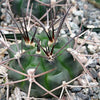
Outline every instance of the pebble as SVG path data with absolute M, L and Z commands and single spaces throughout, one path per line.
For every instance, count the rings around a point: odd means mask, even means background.
M 0 74 L 2 75 L 6 73 L 7 71 L 7 69 L 5 67 L 1 66 L 0 67 Z
M 100 80 L 100 72 L 98 72 L 98 77 Z
M 97 86 L 99 84 L 96 82 L 90 82 L 90 84 L 89 82 L 90 86 Z
M 82 89 L 83 93 L 88 94 L 89 90 L 88 88 L 84 88 L 86 89 Z
M 98 100 L 98 96 L 96 95 L 95 95 L 90 99 L 93 100 Z
M 83 56 L 81 56 L 81 54 L 78 56 L 81 62 L 82 63 L 86 63 L 88 61 L 87 57 Z
M 3 20 L 5 19 L 5 14 L 1 14 L 3 15 L 0 15 L 0 19 Z
M 91 96 L 93 96 L 94 92 L 93 94 L 93 90 L 89 89 L 88 94 Z
M 3 3 L 2 4 L 3 7 L 7 7 L 7 5 L 5 2 Z
M 91 40 L 91 37 L 85 36 L 84 35 L 84 39 L 89 40 Z M 90 34 L 90 31 L 89 32 Z M 87 35 L 88 35 L 88 34 L 87 33 Z
M 88 44 L 88 48 L 91 54 L 92 52 L 92 54 L 95 53 L 96 53 L 97 46 L 89 45 Z
M 96 63 L 94 62 L 90 64 L 87 66 L 90 68 L 95 68 L 96 67 Z
M 80 24 L 80 21 L 78 16 L 76 16 L 73 20 L 74 23 L 78 25 Z
M 14 90 L 14 94 L 16 98 L 17 97 L 18 100 L 21 100 L 21 93 L 19 88 L 17 86 Z
M 12 100 L 11 96 L 10 98 L 9 96 L 9 100 Z
M 4 90 L 4 88 L 0 88 L 0 100 L 6 100 L 5 88 Z
M 74 94 L 76 93 L 71 93 L 71 97 L 74 99 L 71 100 L 82 100 L 77 96 Z M 66 100 L 69 100 L 67 97 Z
M 96 69 L 100 69 L 100 65 L 96 65 Z
M 94 87 L 92 88 L 94 93 L 98 94 L 100 91 L 100 87 Z
M 61 35 L 65 35 L 66 33 L 62 28 L 60 32 Z
M 92 80 L 90 75 L 88 74 L 86 74 L 86 77 L 89 82 L 93 81 Z
M 7 26 L 7 23 L 3 22 L 1 22 L 1 25 L 2 27 Z
M 5 19 L 7 24 L 10 24 L 12 19 L 11 18 L 9 14 L 6 14 L 6 19 Z
M 5 30 L 0 30 L 3 32 L 1 33 L 8 34 L 9 34 L 9 32 Z
M 72 30 L 76 29 L 80 29 L 79 28 L 77 24 L 73 22 L 69 22 L 70 26 L 71 26 Z
M 96 52 L 100 52 L 100 46 L 97 46 Z M 99 43 L 100 43 L 100 42 L 99 41 Z
M 4 13 L 6 12 L 6 10 L 2 8 L 1 7 L 1 12 Z
M 96 61 L 90 58 L 87 63 L 86 65 L 90 68 L 92 68 L 96 67 L 96 63 L 98 63 Z
M 79 85 L 79 82 L 78 81 L 74 81 L 73 84 L 74 85 Z
M 78 52 L 81 53 L 85 53 L 86 51 L 86 46 L 82 46 L 79 50 Z
M 98 99 L 100 100 L 100 91 L 98 94 Z
M 100 42 L 100 38 L 96 32 L 92 32 L 91 34 L 92 36 L 92 40 L 97 43 L 98 42 Z
M 83 11 L 81 10 L 77 11 L 79 10 L 75 11 L 72 13 L 76 16 L 80 16 L 83 17 Z
M 27 94 L 26 93 L 21 91 L 21 97 L 23 98 L 27 97 Z
M 83 100 L 89 100 L 89 95 L 86 95 L 81 92 L 80 92 L 76 94 L 78 95 L 76 96 L 78 96 Z
M 98 76 L 96 70 L 94 68 L 90 68 L 89 70 L 92 75 L 92 76 L 95 80 Z
M 86 86 L 87 84 L 86 80 L 81 78 L 80 77 L 79 82 L 82 86 Z
M 75 87 L 70 90 L 73 92 L 77 92 L 81 91 L 82 88 L 80 87 Z

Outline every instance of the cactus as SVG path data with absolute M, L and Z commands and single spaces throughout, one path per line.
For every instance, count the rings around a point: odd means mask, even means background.
M 34 34 L 32 31 L 28 32 L 25 20 L 25 19 L 23 16 L 24 26 L 21 24 L 22 31 L 19 27 L 17 23 L 16 24 L 19 30 L 21 35 L 20 35 L 23 39 L 23 41 L 16 41 L 15 43 L 11 44 L 8 50 L 8 51 L 10 58 L 16 58 L 13 60 L 9 61 L 9 66 L 14 69 L 24 73 L 27 73 L 28 68 L 29 69 L 36 68 L 36 67 L 39 63 L 39 66 L 36 71 L 36 74 L 42 73 L 54 68 L 56 68 L 55 70 L 40 77 L 36 78 L 37 82 L 39 83 L 48 90 L 54 89 L 55 88 L 60 85 L 61 85 L 62 81 L 68 81 L 79 75 L 81 73 L 82 69 L 81 65 L 76 60 L 74 61 L 72 56 L 70 53 L 66 52 L 66 49 L 70 46 L 68 45 L 69 43 L 72 47 L 74 41 L 73 40 L 75 37 L 69 40 L 67 37 L 58 36 L 60 35 L 60 31 L 64 22 L 65 19 L 68 14 L 69 9 L 67 12 L 62 18 L 56 33 L 56 35 L 54 29 L 53 20 L 51 26 L 52 26 L 52 30 L 50 29 L 47 30 L 43 25 L 43 23 L 38 20 L 35 16 L 32 16 L 34 19 L 35 20 L 42 26 L 43 30 L 39 35 L 37 32 L 37 28 L 35 28 Z M 33 82 L 31 89 L 31 96 L 38 97 L 40 97 L 46 92 L 43 90 L 35 84 Z M 9 69 L 8 76 L 9 74 L 9 79 L 16 81 L 16 80 L 20 80 L 25 78 L 25 76 L 21 75 L 10 70 Z M 22 90 L 27 92 L 29 85 L 29 83 L 27 82 L 22 82 L 15 85 L 19 86 Z M 59 95 L 61 90 L 60 89 L 56 92 L 55 90 L 54 94 L 56 95 Z M 11 18 L 15 21 L 13 17 Z M 50 95 L 46 96 L 49 97 L 50 97 Z M 53 19 L 53 17 L 51 18 Z M 73 42 L 71 42 L 72 40 Z
M 41 18 L 45 13 L 48 8 L 49 8 L 50 4 L 50 0 L 40 0 L 40 2 L 42 2 L 48 5 L 49 6 L 43 5 L 40 3 L 34 0 L 31 0 L 30 3 L 30 7 L 33 3 L 32 14 L 34 15 L 38 18 Z M 24 15 L 27 7 L 27 0 L 14 0 L 10 2 L 11 6 L 11 8 L 14 14 L 22 16 L 22 12 Z M 63 1 L 59 2 L 61 4 L 65 4 L 66 0 L 61 0 Z M 57 12 L 60 7 L 56 7 L 56 12 Z M 57 1 L 58 1 L 59 0 L 57 0 Z M 30 9 L 30 8 L 29 7 L 29 9 Z

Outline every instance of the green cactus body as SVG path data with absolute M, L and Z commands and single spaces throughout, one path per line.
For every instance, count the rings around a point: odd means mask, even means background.
M 11 4 L 11 8 L 14 14 L 22 16 L 22 15 L 26 13 L 27 3 L 28 0 L 14 0 L 10 2 Z M 30 7 L 33 3 L 32 14 L 34 15 L 38 18 L 41 18 L 45 13 L 48 9 L 50 7 L 42 5 L 36 1 L 35 0 L 31 0 L 30 5 Z M 46 4 L 50 4 L 50 0 L 39 0 L 42 2 Z M 63 1 L 59 3 L 63 4 L 67 1 L 65 0 L 64 0 Z M 56 12 L 57 12 L 60 7 L 56 7 Z M 57 1 L 58 1 L 59 0 L 57 0 Z M 30 9 L 30 8 L 29 7 L 29 9 Z
M 28 52 L 26 52 L 20 57 L 20 61 L 24 69 L 23 71 L 21 67 L 20 67 L 17 61 L 18 60 L 14 60 L 9 62 L 9 66 L 13 68 L 22 72 L 27 73 L 27 70 L 31 68 L 36 68 L 36 67 L 39 63 L 39 66 L 36 71 L 36 74 L 42 73 L 51 69 L 56 68 L 55 70 L 47 74 L 40 77 L 36 78 L 37 82 L 38 82 L 44 87 L 49 90 L 53 89 L 62 84 L 62 81 L 68 81 L 72 79 L 78 75 L 79 75 L 82 70 L 82 68 L 78 62 L 73 60 L 73 58 L 70 54 L 63 50 L 58 53 L 59 56 L 56 57 L 52 60 L 54 61 L 48 61 L 48 59 L 40 57 L 37 57 L 32 54 L 36 54 L 37 48 L 36 44 L 35 47 L 26 45 L 23 42 L 23 49 Z M 31 96 L 40 97 L 46 92 L 43 90 L 35 84 L 33 82 L 31 90 Z M 56 46 L 55 46 L 53 54 L 55 54 L 64 44 L 68 42 L 68 41 L 67 37 L 59 37 L 57 40 Z M 40 35 L 36 34 L 36 38 L 38 38 L 41 42 L 41 46 L 44 47 L 48 45 L 48 39 L 45 33 L 43 31 Z M 18 80 L 24 79 L 26 77 L 12 71 L 9 71 L 9 78 L 15 81 Z M 16 84 L 24 91 L 28 91 L 29 84 L 28 80 L 27 82 L 23 82 Z M 16 52 L 18 52 L 16 44 L 13 44 L 9 47 L 11 48 Z M 8 51 L 11 58 L 15 56 L 9 49 Z M 59 95 L 59 94 L 61 90 L 60 89 L 54 92 L 55 95 Z M 37 54 L 40 55 L 46 56 L 45 55 L 45 54 L 41 48 L 41 54 Z M 21 51 L 21 45 L 22 43 L 18 43 L 18 45 Z M 51 49 L 52 45 L 48 47 Z M 63 49 L 65 49 L 69 46 L 65 46 L 67 47 Z M 50 96 L 49 94 L 48 97 Z M 62 55 L 59 55 L 60 54 Z

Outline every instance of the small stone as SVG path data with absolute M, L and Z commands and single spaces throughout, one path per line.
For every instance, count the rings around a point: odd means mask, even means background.
M 88 94 L 91 96 L 93 96 L 94 92 L 93 94 L 93 90 L 89 89 Z
M 6 16 L 4 15 L 6 14 L 2 14 L 0 17 L 1 20 L 4 20 Z
M 95 67 L 97 65 L 94 64 L 94 60 L 93 59 L 89 59 L 86 65 L 90 68 L 91 67 Z M 92 64 L 93 64 L 93 65 L 92 66 Z
M 100 78 L 100 72 L 98 72 L 97 76 L 98 74 L 98 78 Z
M 100 92 L 100 87 L 93 87 L 93 92 L 97 94 Z
M 100 91 L 98 94 L 98 99 L 100 100 Z
M 21 91 L 21 97 L 23 98 L 27 97 L 27 94 L 26 93 Z
M 89 45 L 88 44 L 88 48 L 90 52 L 91 53 L 95 53 L 97 48 L 97 46 Z
M 4 88 L 0 88 L 0 100 L 6 100 L 5 97 L 6 99 L 5 89 Z
M 87 66 L 90 68 L 95 68 L 96 67 L 96 63 L 95 62 L 90 64 Z
M 81 91 L 82 88 L 80 87 L 75 87 L 70 90 L 73 92 L 77 92 Z
M 100 69 L 100 66 L 98 65 L 96 65 L 96 68 L 97 70 Z
M 95 96 L 91 97 L 91 100 L 98 100 L 98 96 L 97 95 L 93 95 Z
M 88 85 L 87 84 L 86 80 L 81 78 L 80 77 L 79 82 L 80 84 L 84 86 Z
M 75 37 L 75 34 L 73 32 L 70 36 L 71 38 Z
M 8 71 L 7 70 L 5 67 L 1 66 L 0 67 L 0 74 L 4 74 Z
M 76 0 L 71 0 L 72 4 L 76 4 Z
M 16 99 L 21 100 L 21 93 L 19 88 L 17 86 L 14 90 L 14 94 L 16 98 Z
M 12 100 L 11 96 L 10 98 L 9 96 L 9 100 Z
M 80 23 L 80 21 L 77 15 L 73 20 L 73 22 L 77 24 L 78 26 Z
M 87 25 L 87 28 L 95 28 L 95 26 L 93 25 Z
M 9 14 L 6 14 L 6 23 L 11 23 L 11 19 L 12 20 Z
M 1 12 L 4 13 L 6 12 L 6 10 L 2 8 L 1 7 Z
M 79 10 L 75 11 L 72 13 L 76 16 L 80 16 L 83 17 L 83 11 L 81 10 L 77 11 Z
M 70 100 L 81 100 L 81 98 L 79 98 L 79 97 L 74 94 L 76 93 L 71 93 L 71 97 L 74 99 L 70 99 Z M 69 100 L 69 99 L 69 98 L 66 98 L 66 100 Z
M 81 90 L 86 94 L 88 94 L 89 90 L 90 89 L 86 88 Z
M 60 34 L 64 35 L 65 34 L 67 33 L 63 30 L 65 29 L 61 29 Z
M 7 26 L 7 23 L 6 23 L 2 21 L 1 24 L 2 27 Z
M 3 3 L 2 4 L 3 7 L 7 7 L 7 5 L 5 2 Z
M 91 40 L 91 37 L 85 36 L 84 35 L 84 39 L 87 40 Z M 90 33 L 90 32 L 89 31 L 89 33 Z
M 86 95 L 81 92 L 80 92 L 76 94 L 78 95 L 76 96 L 78 96 L 83 100 L 89 100 L 89 95 Z
M 78 56 L 80 60 L 82 63 L 86 63 L 88 61 L 87 57 L 79 55 L 80 56 Z
M 96 70 L 93 68 L 88 69 L 90 70 L 90 74 L 91 73 L 93 78 L 97 78 L 98 75 L 97 74 Z
M 0 83 L 3 83 L 4 82 L 3 77 L 1 80 L 0 78 Z
M 75 12 L 77 11 L 76 7 L 74 5 L 70 10 L 70 12 L 74 13 Z
M 100 52 L 100 46 L 97 46 L 96 52 Z
M 86 77 L 89 82 L 93 81 L 92 80 L 91 76 L 88 74 L 86 74 Z
M 74 81 L 73 85 L 79 85 L 79 82 L 78 81 Z
M 79 28 L 77 24 L 73 22 L 69 22 L 70 26 L 71 26 L 72 30 L 76 29 L 80 29 Z
M 88 5 L 86 4 L 84 4 L 84 9 L 87 10 L 88 9 Z
M 94 31 L 94 34 L 92 36 L 93 41 L 97 44 L 99 45 L 100 41 L 98 34 L 97 35 Z
M 96 82 L 90 82 L 90 84 L 89 82 L 90 86 L 97 86 L 99 84 Z
M 82 46 L 79 50 L 79 53 L 85 53 L 86 49 L 86 46 Z

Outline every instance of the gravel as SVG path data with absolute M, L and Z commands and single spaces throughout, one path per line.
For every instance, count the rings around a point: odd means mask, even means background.
M 84 74 L 84 76 L 73 82 L 73 85 L 86 86 L 88 86 L 88 81 L 90 86 L 97 85 L 97 83 L 100 84 L 100 33 L 99 31 L 93 32 L 92 31 L 90 35 L 90 31 L 89 29 L 85 35 L 84 34 L 84 39 L 88 40 L 86 42 L 81 48 L 80 47 L 81 43 L 78 44 L 76 48 L 79 48 L 78 53 L 81 54 L 92 55 L 96 54 L 97 55 L 96 57 L 92 57 L 88 56 L 82 57 L 84 56 L 79 57 L 84 65 L 85 63 L 86 65 L 86 67 L 90 72 L 92 76 L 95 80 L 95 82 L 94 83 L 90 75 L 86 74 Z M 79 32 L 81 21 L 83 21 L 84 27 L 89 28 L 93 27 L 96 28 L 100 28 L 100 9 L 95 8 L 95 7 L 84 0 L 77 0 L 77 2 L 79 4 L 75 4 L 75 8 L 73 9 L 72 10 L 72 15 L 67 18 L 69 22 L 69 24 L 71 28 L 72 33 L 76 33 Z M 77 87 L 71 88 L 68 90 L 70 94 L 73 98 L 73 100 L 100 100 L 100 87 L 98 86 L 94 86 L 96 87 L 89 88 Z M 0 29 L 2 29 L 1 31 L 6 34 L 9 34 L 10 32 L 6 30 L 3 30 L 4 26 L 11 25 L 11 19 L 9 15 L 7 14 L 5 14 L 5 10 L 3 7 L 0 12 L 0 15 L 2 11 L 2 13 L 1 17 L 3 21 L 1 22 L 0 23 L 1 24 Z M 21 100 L 19 98 L 25 98 L 27 96 L 25 92 L 20 91 L 20 89 L 16 87 L 11 94 L 9 98 L 9 100 Z M 0 87 L 0 100 L 6 100 L 6 89 L 1 86 Z M 2 83 L 4 81 L 1 77 L 1 75 L 6 75 L 2 73 L 7 73 L 7 69 L 3 68 L 5 67 L 0 66 L 0 83 Z M 67 32 L 69 32 L 69 30 L 64 28 L 64 31 L 62 28 L 61 33 L 61 35 L 66 35 Z M 43 30 L 40 28 L 38 28 L 38 31 L 40 32 Z M 9 57 L 7 56 L 3 58 L 6 59 Z M 76 2 L 75 0 L 73 0 L 71 1 Z M 0 60 L 2 60 L 1 58 L 0 56 Z M 5 5 L 4 2 L 3 5 Z M 77 8 L 78 6 L 78 10 Z M 3 19 L 4 17 L 4 21 Z M 81 40 L 80 42 L 82 42 Z M 19 97 L 17 98 L 15 97 Z M 44 98 L 42 99 L 44 100 Z M 50 98 L 49 100 L 51 100 Z M 89 42 L 90 41 L 92 42 Z M 99 55 L 99 58 L 98 56 Z

